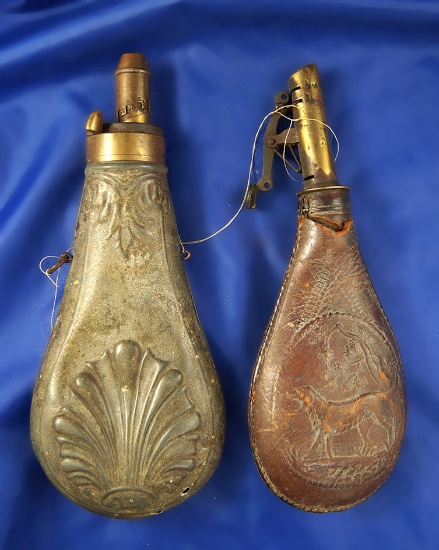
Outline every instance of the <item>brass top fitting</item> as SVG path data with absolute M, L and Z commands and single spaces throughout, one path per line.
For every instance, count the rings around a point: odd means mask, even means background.
M 119 161 L 136 161 L 165 164 L 165 144 L 162 132 L 158 127 L 150 124 L 150 98 L 149 83 L 150 75 L 145 57 L 141 54 L 133 53 L 127 53 L 122 56 L 115 74 L 116 84 L 116 109 L 117 123 L 108 125 L 104 123 L 101 111 L 93 111 L 86 123 L 87 137 L 87 163 L 93 163 Z
M 282 91 L 277 94 L 275 100 L 275 108 L 266 127 L 264 139 L 262 174 L 258 181 L 249 187 L 246 198 L 247 208 L 255 208 L 257 197 L 260 191 L 266 192 L 273 188 L 272 169 L 275 155 L 281 157 L 286 165 L 293 170 L 302 174 L 304 182 L 304 189 L 300 194 L 324 188 L 341 187 L 337 180 L 330 140 L 322 90 L 318 70 L 314 63 L 303 67 L 292 75 L 289 80 L 289 92 Z M 284 117 L 291 122 L 290 127 L 282 131 L 277 130 L 281 121 Z M 287 148 L 291 155 L 293 163 L 286 159 Z
M 149 98 L 150 94 L 149 86 L 150 74 L 148 70 L 146 59 L 142 54 L 129 53 L 122 56 L 115 74 L 116 78 L 116 98 L 117 118 L 118 122 L 130 122 L 149 123 L 150 119 L 150 102 Z
M 295 122 L 295 127 L 298 133 L 298 146 L 303 179 L 307 188 L 306 181 L 312 179 L 312 186 L 321 184 L 325 185 L 338 184 L 328 132 L 327 120 L 318 68 L 314 63 L 301 68 L 289 78 L 289 87 L 291 94 L 291 101 Z

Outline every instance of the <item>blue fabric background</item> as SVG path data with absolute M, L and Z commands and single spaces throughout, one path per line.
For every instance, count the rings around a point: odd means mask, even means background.
M 0 16 L 0 250 L 0 547 L 7 549 L 264 549 L 439 549 L 439 337 L 438 333 L 439 229 L 439 1 L 386 0 L 299 0 L 295 1 L 169 0 L 0 0 L 3 11 Z M 315 61 L 320 69 L 329 121 L 342 144 L 337 166 L 340 183 L 349 185 L 360 246 L 379 297 L 396 333 L 404 363 L 408 397 L 408 427 L 399 462 L 388 482 L 370 500 L 348 511 L 321 516 L 297 511 L 273 496 L 261 481 L 253 462 L 247 431 L 247 396 L 254 361 L 291 253 L 296 227 L 296 192 L 301 188 L 278 169 L 274 190 L 260 197 L 257 211 L 244 211 L 229 229 L 208 243 L 191 247 L 192 258 L 186 265 L 198 311 L 224 388 L 227 408 L 227 440 L 219 468 L 206 486 L 184 504 L 156 517 L 129 522 L 98 517 L 72 504 L 52 487 L 34 457 L 29 438 L 29 414 L 32 389 L 49 335 L 54 286 L 38 271 L 39 259 L 48 254 L 57 254 L 70 247 L 83 181 L 86 118 L 93 109 L 102 109 L 108 122 L 114 120 L 113 73 L 122 52 L 139 51 L 147 56 L 152 74 L 152 119 L 165 130 L 170 186 L 182 239 L 198 239 L 216 230 L 230 218 L 243 198 L 254 135 L 263 116 L 272 108 L 275 93 L 286 87 L 289 75 L 303 65 Z

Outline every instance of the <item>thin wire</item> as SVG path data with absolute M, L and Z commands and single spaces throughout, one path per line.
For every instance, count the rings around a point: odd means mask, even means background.
M 327 124 L 319 120 L 314 118 L 304 117 L 299 117 L 298 119 L 289 117 L 283 113 L 279 112 L 280 115 L 288 120 L 294 122 L 302 120 L 314 121 L 317 122 L 327 128 L 331 133 L 335 139 L 337 146 L 337 150 L 334 159 L 334 163 L 337 159 L 339 154 L 340 148 L 340 144 L 338 139 L 337 136 L 332 128 Z M 291 106 L 295 107 L 300 108 L 303 106 L 299 103 Z M 288 107 L 292 107 L 290 106 L 285 106 Z
M 55 287 L 54 297 L 52 306 L 50 323 L 52 331 L 54 326 L 53 320 L 54 321 L 55 312 L 57 299 L 59 287 L 58 281 L 59 281 L 60 268 L 57 269 L 56 277 L 55 282 L 52 278 L 47 271 L 43 269 L 42 265 L 44 261 L 50 258 L 58 260 L 62 257 L 58 256 L 49 255 L 41 259 L 39 266 L 40 271 L 48 278 Z M 72 246 L 66 251 L 68 252 L 72 250 Z
M 282 157 L 285 170 L 288 176 L 295 182 L 300 183 L 299 180 L 292 176 L 288 168 L 286 160 L 286 148 L 289 132 L 292 128 L 292 123 L 302 120 L 316 121 L 317 122 L 328 128 L 334 137 L 337 145 L 337 150 L 334 159 L 335 163 L 339 155 L 340 147 L 339 141 L 335 133 L 331 127 L 323 122 L 317 119 L 306 117 L 299 117 L 298 119 L 289 117 L 283 113 L 278 113 L 283 117 L 290 121 L 290 125 L 286 134 L 283 146 L 283 153 Z M 292 106 L 301 109 L 302 108 L 302 104 L 299 103 Z
M 51 322 L 51 328 L 53 331 L 54 325 L 54 320 L 56 304 L 59 287 L 58 283 L 60 271 L 59 269 L 57 270 L 55 288 L 54 298 L 52 306 L 50 324 Z
M 288 132 L 286 133 L 284 142 L 283 147 L 283 151 L 282 158 L 285 170 L 287 174 L 290 178 L 291 179 L 299 184 L 299 180 L 292 176 L 288 168 L 286 160 L 286 148 L 288 136 L 293 124 L 294 120 L 290 118 L 290 124 L 288 130 Z
M 241 212 L 245 204 L 248 191 L 250 187 L 252 170 L 253 170 L 255 152 L 256 150 L 256 146 L 259 135 L 267 119 L 274 114 L 275 114 L 281 109 L 286 108 L 286 106 L 283 106 L 267 114 L 263 119 L 257 130 L 252 147 L 250 167 L 249 170 L 248 177 L 243 199 L 238 209 L 232 218 L 222 227 L 212 234 L 204 238 L 196 240 L 190 241 L 181 241 L 182 249 L 185 250 L 183 245 L 198 244 L 206 241 L 216 236 L 230 226 Z
M 259 126 L 255 136 L 252 148 L 250 165 L 248 175 L 247 183 L 242 201 L 238 209 L 231 219 L 228 222 L 213 233 L 201 239 L 189 241 L 182 241 L 179 236 L 182 256 L 187 255 L 184 259 L 188 259 L 191 255 L 184 245 L 200 244 L 218 235 L 230 226 L 235 220 L 241 212 L 245 204 L 247 195 L 251 184 L 251 177 L 253 169 L 257 141 L 260 133 L 267 119 L 274 114 L 278 114 L 290 121 L 290 129 L 292 128 L 292 124 L 301 120 L 306 120 L 315 121 L 321 124 L 330 130 L 336 141 L 337 145 L 337 152 L 335 156 L 334 162 L 336 161 L 339 153 L 340 147 L 339 141 L 335 133 L 330 126 L 317 119 L 305 117 L 293 118 L 288 116 L 281 112 L 282 110 L 291 108 L 291 105 L 285 105 L 277 108 L 266 115 Z M 283 159 L 285 168 L 290 178 L 297 182 L 299 181 L 291 176 L 286 165 L 285 150 L 288 133 L 285 138 L 283 154 Z M 292 107 L 297 107 L 301 104 L 296 104 Z
M 41 259 L 40 263 L 39 264 L 39 268 L 40 270 L 51 282 L 53 284 L 57 287 L 57 282 L 55 282 L 52 278 L 47 272 L 47 271 L 43 269 L 42 265 L 44 261 L 50 258 L 59 260 L 60 258 L 60 256 L 48 255 Z

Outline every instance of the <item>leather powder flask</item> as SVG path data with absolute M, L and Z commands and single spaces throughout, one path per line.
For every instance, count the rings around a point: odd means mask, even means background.
M 316 512 L 341 511 L 363 501 L 384 483 L 394 467 L 401 447 L 406 421 L 406 406 L 401 361 L 393 333 L 376 295 L 360 254 L 350 211 L 349 189 L 338 184 L 331 151 L 319 75 L 315 64 L 304 67 L 290 77 L 289 92 L 281 92 L 276 99 L 277 111 L 268 124 L 264 144 L 264 168 L 262 178 L 249 190 L 248 206 L 254 208 L 257 192 L 272 188 L 271 165 L 276 152 L 291 146 L 304 181 L 304 190 L 299 193 L 298 230 L 295 248 L 257 359 L 251 384 L 249 418 L 252 448 L 258 469 L 266 484 L 279 498 L 300 509 Z M 281 112 L 297 120 L 292 128 L 276 134 Z
M 116 71 L 117 124 L 105 125 L 99 111 L 93 112 L 87 123 L 87 162 L 85 186 L 76 227 L 72 262 L 55 326 L 40 370 L 33 397 L 31 417 L 31 438 L 37 457 L 51 482 L 72 501 L 91 511 L 116 518 L 135 518 L 157 514 L 184 501 L 202 487 L 216 468 L 222 450 L 224 435 L 224 407 L 221 389 L 204 335 L 198 319 L 180 255 L 177 229 L 166 177 L 165 146 L 162 131 L 149 123 L 149 73 L 144 55 L 124 54 Z

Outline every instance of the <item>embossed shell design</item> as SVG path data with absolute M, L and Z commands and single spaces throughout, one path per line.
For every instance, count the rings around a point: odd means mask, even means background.
M 200 426 L 200 416 L 188 399 L 182 373 L 154 356 L 150 350 L 143 352 L 139 344 L 131 340 L 124 340 L 117 343 L 112 350 L 107 350 L 99 360 L 89 362 L 70 387 L 71 401 L 54 419 L 54 427 L 60 447 L 60 466 L 70 480 L 88 500 L 95 500 L 99 511 L 107 510 L 108 515 L 120 516 L 141 515 L 156 514 L 180 501 L 190 487 L 183 488 L 183 480 L 196 465 L 198 430 Z

